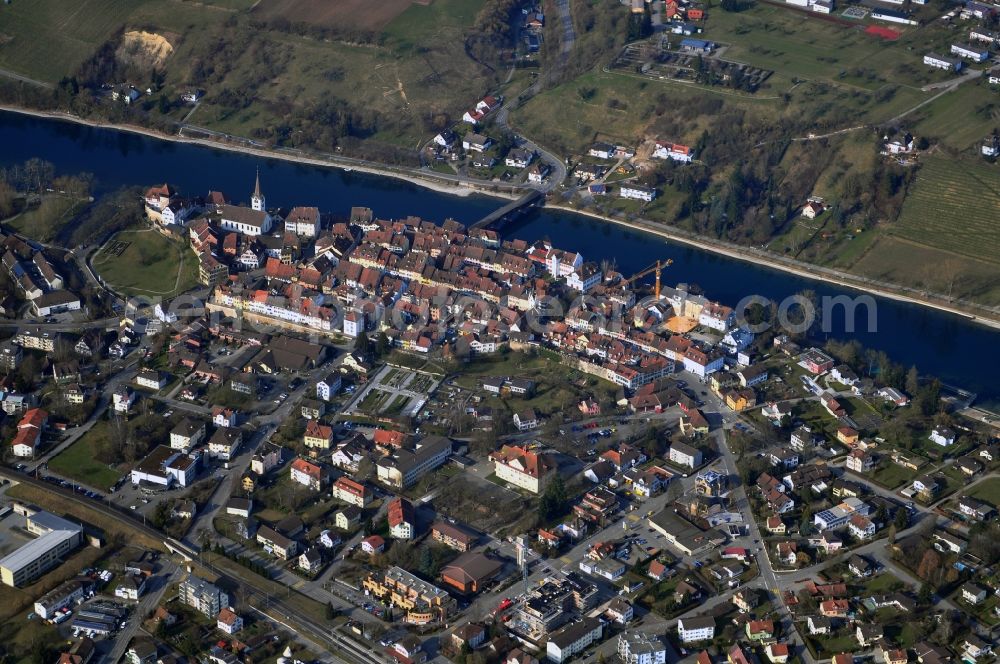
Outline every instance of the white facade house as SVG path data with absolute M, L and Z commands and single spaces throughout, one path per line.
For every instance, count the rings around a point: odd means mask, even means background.
M 957 44 L 952 44 L 950 49 L 951 53 L 978 63 L 984 62 L 989 58 L 990 52 L 988 48 L 959 43 Z
M 138 372 L 134 380 L 137 385 L 148 389 L 157 390 L 161 389 L 165 384 L 165 380 L 158 371 L 150 369 L 143 369 Z
M 356 310 L 345 312 L 343 323 L 343 332 L 346 336 L 354 338 L 358 336 L 365 327 L 365 316 L 364 312 Z
M 942 447 L 947 447 L 954 444 L 956 436 L 953 430 L 946 428 L 934 428 L 929 436 L 929 440 Z
M 710 616 L 696 616 L 698 617 L 683 618 L 679 619 L 677 625 L 678 635 L 682 643 L 689 643 L 709 640 L 715 637 L 715 619 Z
M 113 408 L 117 412 L 127 413 L 135 401 L 135 393 L 125 385 L 119 385 L 113 393 Z
M 566 661 L 602 638 L 603 634 L 603 623 L 597 618 L 584 618 L 579 621 L 566 626 L 551 634 L 546 646 L 546 659 L 558 664 Z
M 217 628 L 221 631 L 229 635 L 233 635 L 242 630 L 243 626 L 243 619 L 231 608 L 224 608 L 219 613 L 217 617 Z
M 619 190 L 619 196 L 626 199 L 639 200 L 646 202 L 650 202 L 654 200 L 656 196 L 656 190 L 652 188 L 636 185 L 622 184 Z
M 694 468 L 701 464 L 703 457 L 701 451 L 686 444 L 681 442 L 673 442 L 670 447 L 668 457 L 671 462 L 684 467 Z
M 960 59 L 943 56 L 933 53 L 928 53 L 924 55 L 923 64 L 939 69 L 957 72 L 962 68 L 963 64 Z
M 316 398 L 322 401 L 327 402 L 340 391 L 342 384 L 341 374 L 335 372 L 316 382 Z
M 690 147 L 678 144 L 658 141 L 655 149 L 652 155 L 653 158 L 662 159 L 669 159 L 684 163 L 690 163 L 693 158 L 693 152 Z
M 599 267 L 592 263 L 585 263 L 577 269 L 566 275 L 566 282 L 569 287 L 580 292 L 586 292 L 601 283 L 603 275 Z
M 867 516 L 870 512 L 870 506 L 857 498 L 852 496 L 845 499 L 839 504 L 814 515 L 814 524 L 818 530 L 822 531 L 835 529 L 848 523 L 854 515 Z

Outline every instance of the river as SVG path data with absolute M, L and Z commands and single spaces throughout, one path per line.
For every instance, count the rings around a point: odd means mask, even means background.
M 54 163 L 59 174 L 94 173 L 96 195 L 123 186 L 170 182 L 186 195 L 204 194 L 210 189 L 221 190 L 236 202 L 249 200 L 256 169 L 260 168 L 262 189 L 269 206 L 315 205 L 325 212 L 346 216 L 352 206 L 370 206 L 382 219 L 414 215 L 437 222 L 449 218 L 470 224 L 504 203 L 486 196 L 454 196 L 421 188 L 398 179 L 306 165 L 153 138 L 126 132 L 0 111 L 0 165 L 10 165 L 36 156 Z M 710 298 L 732 305 L 748 294 L 759 294 L 777 300 L 809 288 L 821 296 L 859 293 L 717 254 L 578 215 L 541 210 L 508 227 L 504 234 L 530 241 L 547 238 L 560 248 L 580 252 L 589 260 L 613 259 L 625 275 L 644 269 L 658 259 L 673 259 L 675 263 L 664 272 L 665 284 L 684 282 L 700 285 Z M 995 377 L 1000 332 L 949 313 L 877 297 L 877 329 L 852 333 L 845 331 L 843 316 L 835 316 L 828 335 L 836 339 L 855 338 L 867 347 L 886 351 L 894 360 L 979 394 L 979 404 L 1000 404 L 1000 382 Z

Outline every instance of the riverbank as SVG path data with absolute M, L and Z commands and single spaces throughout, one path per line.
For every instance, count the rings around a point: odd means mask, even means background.
M 788 259 L 782 256 L 687 234 L 681 231 L 647 221 L 630 221 L 554 203 L 545 208 L 574 214 L 632 229 L 647 232 L 689 246 L 758 266 L 802 277 L 948 313 L 996 330 L 1000 329 L 1000 314 L 975 305 L 965 306 L 951 302 L 941 294 L 923 293 L 894 284 L 876 281 Z M 135 125 L 118 125 L 90 120 L 59 111 L 43 111 L 0 105 L 0 109 L 23 115 L 68 122 L 91 127 L 121 131 L 169 142 L 191 145 L 296 164 L 317 166 L 326 169 L 355 171 L 377 176 L 386 176 L 446 195 L 464 197 L 480 194 L 499 199 L 511 200 L 517 198 L 517 193 L 510 194 L 470 185 L 427 179 L 424 175 L 433 178 L 432 174 L 402 172 L 389 166 L 373 164 L 354 159 L 331 156 L 327 159 L 307 155 L 234 144 L 212 139 L 167 134 Z
M 790 261 L 784 257 L 747 248 L 690 236 L 673 229 L 646 221 L 630 221 L 584 210 L 580 210 L 564 205 L 546 205 L 546 209 L 554 209 L 618 225 L 630 229 L 648 233 L 693 247 L 766 268 L 898 301 L 930 308 L 951 314 L 1000 331 L 1000 314 L 988 314 L 978 310 L 971 310 L 942 301 L 936 301 L 917 294 L 908 295 L 902 287 L 873 283 L 866 279 L 816 266 Z
M 497 191 L 489 184 L 478 185 L 464 182 L 452 181 L 445 177 L 422 171 L 415 172 L 411 169 L 402 169 L 348 157 L 338 157 L 333 155 L 323 158 L 261 147 L 255 147 L 206 138 L 200 138 L 175 134 L 169 134 L 137 125 L 108 123 L 85 118 L 62 111 L 44 111 L 0 104 L 0 110 L 29 116 L 64 121 L 101 129 L 111 129 L 176 143 L 189 144 L 243 154 L 307 165 L 393 178 L 440 193 L 462 197 L 478 194 L 508 200 L 516 200 L 520 194 Z

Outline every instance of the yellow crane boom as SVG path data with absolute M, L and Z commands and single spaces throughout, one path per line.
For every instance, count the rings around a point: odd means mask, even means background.
M 659 300 L 661 292 L 661 273 L 663 269 L 669 266 L 674 262 L 671 258 L 664 260 L 658 260 L 651 266 L 633 275 L 626 280 L 626 283 L 629 284 L 651 273 L 655 273 L 655 298 Z

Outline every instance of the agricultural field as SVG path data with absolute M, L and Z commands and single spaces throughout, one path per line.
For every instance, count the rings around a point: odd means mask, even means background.
M 80 0 L 70 3 L 53 0 L 33 0 L 29 2 L 15 2 L 0 4 L 0 67 L 46 82 L 53 83 L 74 70 L 93 53 L 97 46 L 111 37 L 124 23 L 131 12 L 148 0 Z
M 932 154 L 924 160 L 902 210 L 899 221 L 892 229 L 893 234 L 912 242 L 988 262 L 1000 263 L 1000 227 L 996 222 L 996 212 L 1000 207 L 1000 167 L 977 160 L 956 159 Z
M 379 31 L 410 5 L 410 0 L 391 0 L 373 5 L 363 0 L 343 0 L 336 2 L 330 2 L 323 0 L 260 0 L 253 9 L 254 16 L 267 20 L 281 18 L 294 23 L 306 23 L 322 27 L 339 27 L 348 26 L 359 29 L 374 31 Z
M 93 257 L 91 262 L 94 268 L 109 285 L 126 293 L 169 296 L 188 290 L 197 283 L 198 267 L 195 259 L 182 244 L 165 237 L 155 230 L 121 231 L 112 237 Z
M 1000 303 L 1000 284 L 997 279 L 997 265 L 992 262 L 976 260 L 898 238 L 884 235 L 877 238 L 860 259 L 851 266 L 849 271 L 859 275 L 933 291 L 982 303 L 992 307 Z M 874 238 L 877 232 L 873 231 L 868 234 Z

